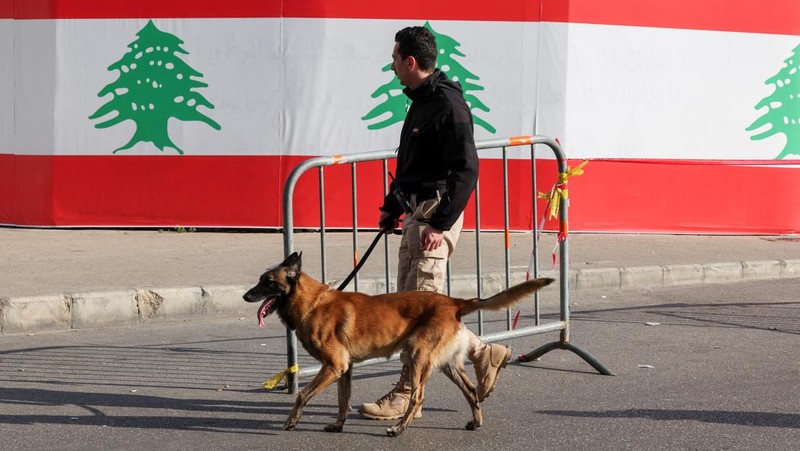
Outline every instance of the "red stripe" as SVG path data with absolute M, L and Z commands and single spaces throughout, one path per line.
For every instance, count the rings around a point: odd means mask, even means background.
M 108 156 L 36 156 L 0 155 L 0 223 L 20 225 L 69 226 L 115 226 L 280 227 L 282 223 L 282 190 L 287 176 L 305 157 L 247 156 L 222 157 L 164 156 L 142 157 Z M 325 168 L 326 227 L 352 228 L 351 166 L 347 164 Z M 357 174 L 359 226 L 372 227 L 376 225 L 383 192 L 382 166 L 380 162 L 358 164 Z M 482 162 L 483 201 L 482 224 L 485 229 L 503 229 L 502 186 L 489 182 L 500 180 L 501 160 Z M 317 170 L 313 170 L 299 180 L 294 198 L 296 227 L 316 227 L 320 225 Z M 511 205 L 530 205 L 530 163 L 510 167 L 510 180 L 521 180 L 510 194 Z M 517 208 L 512 210 L 511 225 L 513 229 L 531 229 L 531 209 Z M 466 223 L 474 226 L 474 207 L 469 205 Z M 555 165 L 550 166 L 551 177 L 541 176 L 544 180 L 555 181 Z
M 423 0 L 411 0 L 400 3 L 369 0 L 327 1 L 314 2 L 299 0 L 286 1 L 284 12 L 285 17 L 367 18 L 384 19 L 438 20 L 514 21 L 540 21 L 540 0 L 496 0 L 491 3 L 473 0 L 450 2 Z
M 800 196 L 800 169 L 782 166 L 760 166 L 720 164 L 716 162 L 663 162 L 659 160 L 618 161 L 592 161 L 586 166 L 584 175 L 570 179 L 570 230 L 575 231 L 654 232 L 677 233 L 726 234 L 792 234 L 800 232 L 800 209 L 795 207 Z
M 17 19 L 94 19 L 117 18 L 221 18 L 244 17 L 281 17 L 281 0 L 230 0 L 226 1 L 210 0 L 129 0 L 108 1 L 87 0 L 0 0 L 0 17 L 13 17 Z M 10 11 L 14 14 L 3 16 Z
M 12 175 L 0 179 L 0 221 L 10 224 L 76 226 L 84 225 L 133 226 L 212 224 L 219 219 L 220 225 L 249 224 L 256 226 L 265 223 L 264 218 L 276 219 L 278 206 L 274 199 L 280 188 L 278 178 L 262 177 L 258 170 L 261 164 L 251 164 L 248 157 L 215 158 L 143 157 L 68 157 L 4 155 L 0 161 L 0 174 Z
M 15 224 L 18 220 L 18 216 L 16 213 L 16 195 L 15 188 L 18 183 L 14 178 L 16 156 L 7 154 L 0 154 L 0 224 Z
M 760 0 L 614 0 L 545 0 L 545 8 L 544 21 L 652 27 L 780 34 L 800 34 L 800 2 L 796 0 L 771 0 L 767 2 Z
M 77 0 L 0 0 L 0 13 L 0 17 L 15 17 L 19 19 L 39 19 L 160 18 L 202 18 L 263 17 L 334 18 L 406 19 L 417 20 L 538 21 L 539 15 L 538 1 L 511 0 L 497 0 L 491 4 L 467 0 L 455 6 L 448 2 L 431 2 L 427 0 L 410 0 L 403 3 L 401 7 L 394 3 L 378 2 L 371 0 L 330 0 L 326 1 L 292 0 L 230 0 L 226 1 L 212 0 L 137 0 L 115 1 Z
M 15 17 L 14 8 L 14 0 L 0 0 L 0 19 L 12 19 Z
M 0 0 L 0 18 L 34 19 L 121 18 L 196 18 L 275 17 L 393 19 L 414 21 L 437 20 L 518 21 L 534 22 L 538 21 L 578 23 L 783 34 L 800 34 L 800 3 L 796 0 L 773 0 L 766 2 L 755 0 L 512 0 L 498 0 L 491 2 L 464 0 L 454 6 L 454 2 L 432 2 L 428 0 L 409 0 L 401 4 L 368 0 L 168 0 L 131 0 L 109 1 L 83 0 Z
M 0 155 L 0 223 L 22 225 L 67 226 L 117 226 L 280 227 L 282 223 L 282 189 L 287 174 L 305 157 L 246 156 L 228 157 L 157 156 L 151 157 L 98 156 L 26 156 Z M 783 166 L 773 167 L 692 162 L 665 162 L 658 160 L 592 161 L 585 167 L 585 174 L 569 179 L 569 231 L 731 234 L 791 234 L 800 232 L 800 210 L 795 206 L 800 194 L 800 169 Z M 347 164 L 325 168 L 326 226 L 334 228 L 352 228 L 351 167 Z M 483 230 L 503 230 L 502 160 L 481 160 L 481 225 Z M 509 183 L 510 229 L 530 230 L 532 222 L 530 161 L 509 160 Z M 358 165 L 358 226 L 375 227 L 384 187 L 380 162 Z M 300 178 L 294 200 L 296 210 L 295 227 L 319 227 L 318 179 L 316 169 Z M 554 160 L 539 160 L 537 166 L 538 191 L 549 191 L 557 177 Z M 466 227 L 474 228 L 475 210 L 472 201 L 465 212 Z M 546 230 L 558 231 L 558 224 L 548 221 Z M 544 212 L 544 201 L 539 201 L 539 218 Z M 580 162 L 570 161 L 572 168 Z

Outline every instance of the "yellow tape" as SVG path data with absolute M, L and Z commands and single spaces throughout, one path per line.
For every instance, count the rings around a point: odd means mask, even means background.
M 565 183 L 569 177 L 584 175 L 584 172 L 583 168 L 588 164 L 588 160 L 585 160 L 576 167 L 572 169 L 568 168 L 567 172 L 559 174 L 559 183 Z
M 263 387 L 268 390 L 272 389 L 280 382 L 286 378 L 289 374 L 293 374 L 299 372 L 299 366 L 296 364 L 279 373 L 263 383 Z
M 568 198 L 568 190 L 556 187 L 553 192 L 552 198 L 551 198 L 549 206 L 549 213 L 548 215 L 549 219 L 557 218 L 560 206 L 561 200 Z
M 558 217 L 559 208 L 562 199 L 568 199 L 568 190 L 565 186 L 569 177 L 578 176 L 585 174 L 583 168 L 588 164 L 588 160 L 585 160 L 576 167 L 572 169 L 568 168 L 566 172 L 559 173 L 558 182 L 550 193 L 539 193 L 538 197 L 544 199 L 548 199 L 549 203 L 548 216 L 550 220 Z

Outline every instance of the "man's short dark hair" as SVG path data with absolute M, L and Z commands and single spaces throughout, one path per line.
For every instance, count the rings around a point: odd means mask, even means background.
M 434 35 L 430 30 L 422 26 L 415 26 L 405 28 L 397 32 L 395 36 L 395 41 L 399 44 L 398 48 L 398 52 L 403 59 L 414 56 L 420 68 L 425 71 L 431 70 L 436 67 L 437 51 L 437 47 Z

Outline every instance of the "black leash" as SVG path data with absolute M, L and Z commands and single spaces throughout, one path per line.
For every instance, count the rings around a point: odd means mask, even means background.
M 372 251 L 385 233 L 384 229 L 381 229 L 376 236 L 363 256 L 358 263 L 354 269 L 340 285 L 336 290 L 341 291 L 346 287 L 356 274 L 361 268 L 366 261 Z

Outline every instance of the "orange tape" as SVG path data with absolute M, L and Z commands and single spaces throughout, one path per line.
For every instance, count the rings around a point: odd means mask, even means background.
M 343 159 L 343 155 L 339 154 L 335 155 L 333 155 L 334 161 L 333 163 L 334 165 L 341 164 L 341 160 Z
M 569 222 L 565 221 L 560 223 L 559 231 L 557 239 L 557 242 L 561 243 L 567 239 L 569 234 L 568 229 L 568 223 Z
M 532 144 L 533 142 L 533 136 L 529 136 L 525 135 L 527 136 L 518 136 L 510 137 L 509 140 L 510 146 L 516 146 L 521 145 Z
M 506 249 L 509 249 L 510 247 L 510 234 L 508 230 L 506 230 L 505 233 L 505 245 Z
M 359 261 L 358 250 L 354 250 L 354 260 L 353 265 L 354 267 L 357 266 Z

